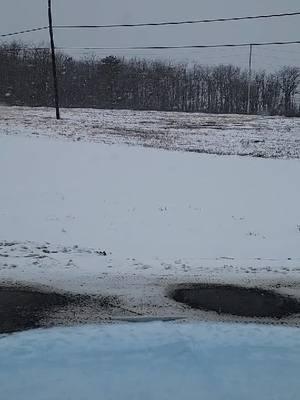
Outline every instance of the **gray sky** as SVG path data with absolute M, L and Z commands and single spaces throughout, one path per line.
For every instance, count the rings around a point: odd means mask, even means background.
M 125 0 L 53 0 L 54 24 L 99 24 L 145 22 L 158 22 L 164 20 L 176 20 L 239 16 L 296 11 L 300 10 L 299 0 L 209 0 L 205 1 L 197 0 Z M 275 18 L 271 20 L 247 21 L 210 24 L 200 24 L 189 26 L 144 28 L 71 31 L 55 31 L 56 46 L 78 47 L 87 46 L 110 46 L 167 45 L 210 44 L 231 42 L 278 41 L 300 40 L 300 16 L 284 18 Z M 147 56 L 182 61 L 197 61 L 204 64 L 231 63 L 246 67 L 248 62 L 248 50 L 243 47 L 233 49 L 217 49 L 197 50 L 139 51 L 97 52 L 101 57 L 110 54 L 120 55 Z M 47 0 L 0 0 L 0 34 L 21 29 L 47 25 Z M 272 69 L 287 64 L 300 65 L 300 45 L 262 47 L 254 49 L 254 68 L 262 68 Z M 48 35 L 46 31 L 16 37 L 32 42 L 48 44 Z M 85 53 L 73 52 L 75 56 Z

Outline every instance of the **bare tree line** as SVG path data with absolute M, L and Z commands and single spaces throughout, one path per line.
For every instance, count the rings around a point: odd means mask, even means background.
M 100 59 L 93 56 L 79 60 L 60 52 L 57 55 L 58 75 L 61 107 L 85 107 L 198 112 L 223 113 L 247 113 L 248 71 L 232 65 L 206 66 L 198 64 L 190 65 L 135 59 L 123 59 L 111 56 Z M 45 106 L 53 106 L 53 97 L 50 53 L 48 49 L 26 49 L 26 44 L 14 42 L 0 45 L 0 102 L 10 105 Z M 300 116 L 300 108 L 295 99 L 300 79 L 300 68 L 287 66 L 273 73 L 262 71 L 252 73 L 250 111 L 254 114 L 264 113 L 274 115 Z

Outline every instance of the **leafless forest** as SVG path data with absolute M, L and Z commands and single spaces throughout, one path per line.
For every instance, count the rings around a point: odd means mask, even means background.
M 101 58 L 94 56 L 78 60 L 58 51 L 57 60 L 60 100 L 62 107 L 83 107 L 148 110 L 224 113 L 247 113 L 248 71 L 233 65 L 208 66 L 204 58 L 203 63 L 189 65 L 152 60 L 119 58 L 112 56 Z M 25 43 L 15 42 L 0 45 L 0 103 L 10 105 L 53 106 L 51 63 L 50 50 L 41 48 L 27 49 Z M 252 75 L 250 111 L 254 114 L 259 114 L 300 116 L 300 108 L 296 100 L 297 89 L 300 79 L 300 69 L 295 67 L 287 66 L 275 72 L 254 71 Z

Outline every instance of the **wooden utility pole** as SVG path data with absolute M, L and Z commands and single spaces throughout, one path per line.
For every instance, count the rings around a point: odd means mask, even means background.
M 52 7 L 51 0 L 48 0 L 48 8 L 49 28 L 50 40 L 51 48 L 52 66 L 53 78 L 54 98 L 55 102 L 56 114 L 56 119 L 60 119 L 59 99 L 58 88 L 57 71 L 56 67 L 56 63 L 55 48 L 53 31 L 52 14 Z
M 251 92 L 251 88 L 252 70 L 252 54 L 253 46 L 254 45 L 250 44 L 249 53 L 249 64 L 248 81 L 248 91 L 247 108 L 247 114 L 250 114 L 250 108 Z

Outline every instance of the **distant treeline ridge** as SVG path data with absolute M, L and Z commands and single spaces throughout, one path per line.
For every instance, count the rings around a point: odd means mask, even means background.
M 220 113 L 247 113 L 248 72 L 240 67 L 229 65 L 208 66 L 197 64 L 189 65 L 139 59 L 125 59 L 109 56 L 101 59 L 94 56 L 78 60 L 58 51 L 57 58 L 60 101 L 62 107 L 92 107 L 97 108 L 151 110 Z M 0 44 L 0 103 L 11 105 L 42 106 L 53 106 L 53 98 L 51 60 L 49 49 L 27 49 L 25 44 L 18 42 Z M 253 72 L 251 82 L 251 96 L 250 109 L 253 114 L 265 113 L 275 115 L 300 116 L 300 108 L 296 101 L 297 89 L 300 78 L 300 68 L 287 66 L 273 73 L 262 71 Z

